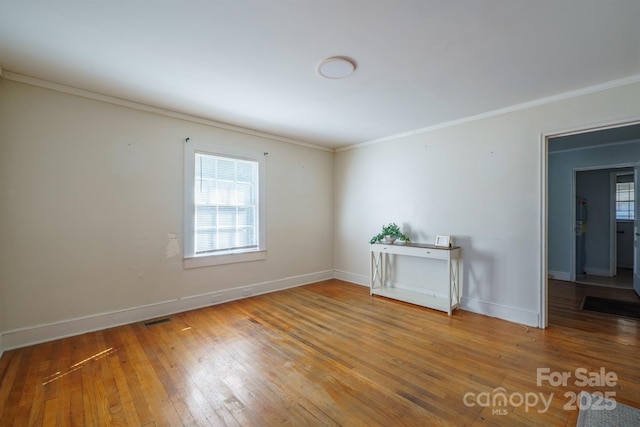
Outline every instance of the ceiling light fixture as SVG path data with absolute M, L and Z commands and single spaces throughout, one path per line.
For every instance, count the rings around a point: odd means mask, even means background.
M 356 67 L 356 63 L 351 59 L 344 57 L 337 56 L 328 58 L 321 62 L 318 68 L 318 73 L 324 77 L 332 79 L 338 79 L 347 77 L 355 71 Z

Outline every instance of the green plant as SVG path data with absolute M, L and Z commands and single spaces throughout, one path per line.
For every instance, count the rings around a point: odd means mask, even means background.
M 411 240 L 401 232 L 399 227 L 395 223 L 391 223 L 382 227 L 381 233 L 376 235 L 371 238 L 370 243 L 373 244 L 377 242 L 380 242 L 387 236 L 398 239 L 402 241 L 408 242 Z

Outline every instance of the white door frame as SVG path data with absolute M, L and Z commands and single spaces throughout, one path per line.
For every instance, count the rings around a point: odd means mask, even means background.
M 634 169 L 633 171 L 621 173 L 622 172 L 615 171 L 611 173 L 611 198 L 610 202 L 611 216 L 611 228 L 610 243 L 611 247 L 610 254 L 610 276 L 613 277 L 617 274 L 617 267 L 618 263 L 617 260 L 618 256 L 617 251 L 617 230 L 616 207 L 616 185 L 618 176 L 625 175 L 633 175 L 635 181 L 635 169 L 638 164 L 634 163 L 624 167 L 630 167 Z
M 614 277 L 617 273 L 617 232 L 616 209 L 616 198 L 617 180 L 618 172 L 613 171 L 610 175 L 610 234 L 609 238 L 610 242 L 609 273 L 610 277 Z
M 539 327 L 544 328 L 548 327 L 548 171 L 549 139 L 558 137 L 591 132 L 595 131 L 640 124 L 640 118 L 597 124 L 590 126 L 568 129 L 563 131 L 547 132 L 540 133 L 541 174 L 540 207 L 540 234 L 539 238 L 540 246 L 540 272 Z M 575 276 L 575 245 L 572 245 L 571 268 Z M 573 187 L 574 199 L 575 197 L 575 172 L 574 170 Z M 574 220 L 572 226 L 575 227 L 575 205 L 573 208 L 573 216 Z
M 640 188 L 640 161 L 634 167 L 634 189 L 635 193 L 634 198 L 634 214 L 633 257 L 633 288 L 637 295 L 640 296 L 640 255 L 639 240 L 640 206 L 639 202 Z

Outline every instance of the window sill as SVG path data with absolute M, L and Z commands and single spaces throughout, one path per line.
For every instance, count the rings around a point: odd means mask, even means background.
M 266 250 L 259 250 L 257 251 L 245 252 L 241 253 L 213 255 L 192 257 L 187 257 L 183 258 L 183 268 L 187 269 L 211 266 L 245 262 L 263 260 L 267 258 L 267 254 Z

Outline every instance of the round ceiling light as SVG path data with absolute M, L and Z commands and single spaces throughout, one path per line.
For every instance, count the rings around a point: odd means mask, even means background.
M 355 62 L 349 58 L 336 56 L 328 58 L 321 62 L 318 68 L 319 74 L 326 78 L 335 79 L 344 78 L 352 74 L 356 68 Z

